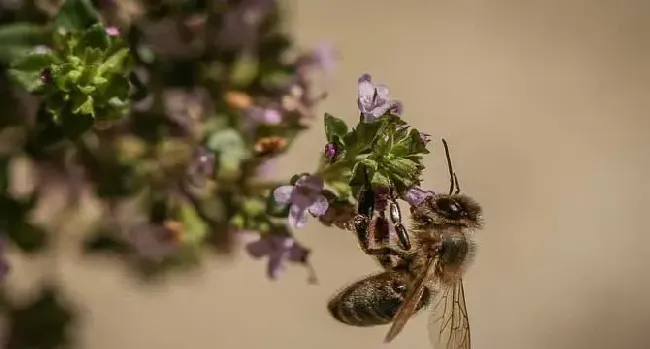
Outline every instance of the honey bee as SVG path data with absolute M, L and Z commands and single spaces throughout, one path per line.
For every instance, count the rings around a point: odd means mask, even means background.
M 471 198 L 460 193 L 457 177 L 453 171 L 447 143 L 443 140 L 451 182 L 449 194 L 440 193 L 429 196 L 419 204 L 411 206 L 411 225 L 410 235 L 401 222 L 400 208 L 393 194 L 389 200 L 389 217 L 397 236 L 391 239 L 388 219 L 383 211 L 373 220 L 374 206 L 374 193 L 368 184 L 360 191 L 357 214 L 354 219 L 354 227 L 361 249 L 367 254 L 375 257 L 385 270 L 360 280 L 339 291 L 328 303 L 328 310 L 335 319 L 348 325 L 363 327 L 392 324 L 383 342 L 389 343 L 399 334 L 409 319 L 431 304 L 429 323 L 430 340 L 435 349 L 470 349 L 470 329 L 462 278 L 464 272 L 474 255 L 476 246 L 472 237 L 474 231 L 482 227 L 482 210 L 479 204 Z
M 284 150 L 287 144 L 287 140 L 282 137 L 274 136 L 272 137 L 267 137 L 259 139 L 254 146 L 254 150 L 257 156 L 263 157 L 264 156 L 273 155 Z

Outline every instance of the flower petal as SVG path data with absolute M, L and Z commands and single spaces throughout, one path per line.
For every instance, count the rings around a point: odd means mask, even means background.
M 278 187 L 273 191 L 273 195 L 276 202 L 280 204 L 287 204 L 291 202 L 292 192 L 293 194 L 294 188 L 294 187 L 290 185 L 285 185 L 283 186 Z
M 376 93 L 374 101 L 378 104 L 379 103 L 386 103 L 390 102 L 390 93 L 389 89 L 386 85 L 380 84 L 375 86 Z
M 259 258 L 266 255 L 273 253 L 273 246 L 271 242 L 268 238 L 260 238 L 259 240 L 248 243 L 245 248 L 248 253 L 255 258 Z
M 319 195 L 314 202 L 308 209 L 310 213 L 317 217 L 324 215 L 327 210 L 329 206 L 328 200 L 323 195 Z
M 307 220 L 307 216 L 305 213 L 305 209 L 296 205 L 292 205 L 290 211 L 288 219 L 289 224 L 294 228 L 301 228 L 306 224 Z
M 299 244 L 295 243 L 288 253 L 288 260 L 295 262 L 305 262 L 307 259 L 309 255 L 310 251 Z
M 404 198 L 410 205 L 418 205 L 422 203 L 426 197 L 430 196 L 434 194 L 432 191 L 423 190 L 422 188 L 416 187 L 412 187 L 405 193 Z
M 270 256 L 267 266 L 267 273 L 268 277 L 274 280 L 278 278 L 285 269 L 284 263 L 286 258 L 287 258 L 288 254 L 287 252 L 278 252 L 280 253 L 275 253 Z
M 392 115 L 401 116 L 403 112 L 403 103 L 400 101 L 392 101 L 391 103 L 390 112 Z
M 391 107 L 390 103 L 386 102 L 384 103 L 375 105 L 370 112 L 373 117 L 378 118 L 386 114 Z
M 263 111 L 262 119 L 265 123 L 274 125 L 282 122 L 282 114 L 277 110 L 269 108 L 268 108 Z
M 363 79 L 367 74 L 359 78 L 358 87 L 358 104 L 360 111 L 364 112 L 365 111 L 369 111 L 372 107 L 375 94 L 375 87 L 371 82 L 368 74 L 367 79 Z
M 321 192 L 324 187 L 324 180 L 317 176 L 308 175 L 310 176 L 305 176 L 301 178 L 296 181 L 296 187 L 302 187 L 310 191 L 317 192 Z

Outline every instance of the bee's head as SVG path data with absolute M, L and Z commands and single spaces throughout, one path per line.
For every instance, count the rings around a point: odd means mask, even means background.
M 411 212 L 414 223 L 424 228 L 443 225 L 455 225 L 465 227 L 479 229 L 482 225 L 482 208 L 475 200 L 463 194 L 437 194 L 428 197 L 418 205 L 411 206 Z

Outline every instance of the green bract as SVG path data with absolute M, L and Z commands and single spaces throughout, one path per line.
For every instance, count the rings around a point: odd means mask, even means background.
M 119 37 L 109 35 L 102 24 L 94 24 L 84 30 L 70 30 L 60 27 L 54 34 L 52 50 L 34 50 L 13 62 L 10 71 L 12 78 L 30 92 L 43 96 L 46 110 L 57 124 L 61 125 L 69 137 L 74 138 L 81 134 L 98 122 L 103 125 L 120 119 L 129 109 L 129 95 L 130 87 L 129 76 L 132 64 L 128 48 Z
M 356 128 L 350 130 L 344 121 L 326 113 L 325 118 L 325 131 L 328 142 L 335 143 L 339 153 L 333 162 L 327 162 L 319 171 L 330 186 L 339 192 L 340 196 L 348 196 L 348 186 L 355 196 L 362 185 L 368 180 L 375 189 L 382 188 L 393 188 L 398 194 L 402 194 L 409 188 L 420 183 L 420 179 L 423 168 L 422 161 L 422 156 L 429 153 L 419 131 L 410 127 L 398 116 L 387 114 L 374 123 L 359 123 Z

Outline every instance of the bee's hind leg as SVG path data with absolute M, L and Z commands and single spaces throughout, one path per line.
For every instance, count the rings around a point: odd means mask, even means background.
M 358 194 L 358 201 L 357 214 L 354 219 L 354 228 L 358 238 L 361 249 L 367 254 L 372 255 L 395 255 L 403 257 L 406 256 L 406 252 L 395 248 L 390 245 L 388 222 L 383 214 L 373 220 L 375 201 L 375 194 L 370 185 L 368 180 Z

